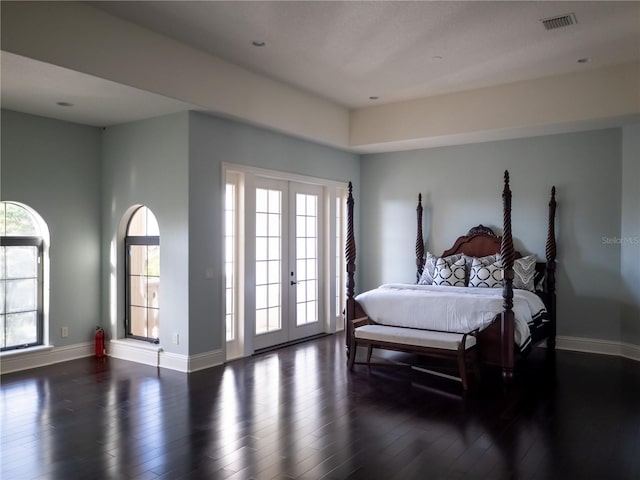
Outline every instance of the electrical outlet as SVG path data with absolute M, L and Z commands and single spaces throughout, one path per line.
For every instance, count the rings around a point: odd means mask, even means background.
M 69 333 L 69 328 L 65 326 L 61 328 L 61 337 L 65 338 L 68 337 Z
M 179 335 L 178 333 L 174 333 L 173 336 L 173 344 L 179 344 Z

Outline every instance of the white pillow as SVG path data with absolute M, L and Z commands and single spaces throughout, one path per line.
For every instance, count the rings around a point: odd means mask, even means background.
M 433 285 L 439 285 L 458 286 L 465 287 L 466 271 L 464 257 L 451 264 L 442 258 L 438 258 L 436 262 L 435 271 L 434 269 Z
M 530 255 L 515 260 L 513 269 L 514 271 L 513 287 L 519 289 L 523 289 L 531 291 L 535 291 L 534 281 L 536 270 L 536 255 Z
M 475 287 L 498 288 L 502 286 L 503 271 L 500 262 L 496 262 L 488 264 L 483 263 L 480 259 L 474 257 L 471 269 L 469 280 L 469 287 Z
M 423 285 L 429 285 L 433 284 L 434 277 L 434 273 L 437 261 L 439 257 L 435 256 L 431 252 L 427 252 L 425 263 L 421 277 L 418 282 L 418 284 Z M 460 259 L 464 257 L 461 253 L 443 258 L 450 264 L 454 263 Z

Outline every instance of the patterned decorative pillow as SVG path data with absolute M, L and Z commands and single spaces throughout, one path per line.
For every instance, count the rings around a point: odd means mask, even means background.
M 442 258 L 438 258 L 435 267 L 433 281 L 432 285 L 439 285 L 458 286 L 465 287 L 466 271 L 464 257 L 451 264 Z
M 513 287 L 519 289 L 523 289 L 531 291 L 535 291 L 535 287 L 534 282 L 536 270 L 536 255 L 530 255 L 515 260 L 513 269 L 514 273 Z
M 475 287 L 498 288 L 502 286 L 503 271 L 500 261 L 487 264 L 481 261 L 482 260 L 474 257 L 471 269 L 468 286 L 471 287 Z
M 466 264 L 465 266 L 467 274 L 466 284 L 469 284 L 470 276 L 473 263 L 475 259 L 479 260 L 483 265 L 489 265 L 499 261 L 499 252 L 498 254 L 490 255 L 482 257 L 472 257 L 464 255 L 465 260 Z
M 434 278 L 434 273 L 437 261 L 439 257 L 435 256 L 431 252 L 427 252 L 425 263 L 421 277 L 417 284 L 424 285 L 432 285 Z M 450 264 L 454 263 L 463 257 L 462 253 L 443 258 Z

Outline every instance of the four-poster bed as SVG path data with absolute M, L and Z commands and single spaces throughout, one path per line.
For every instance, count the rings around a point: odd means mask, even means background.
M 353 223 L 353 199 L 351 182 L 347 203 L 347 237 L 345 253 L 347 266 L 346 345 L 349 364 L 353 368 L 357 346 L 369 346 L 367 362 L 371 357 L 371 348 L 384 348 L 430 355 L 451 356 L 458 359 L 461 379 L 466 390 L 466 365 L 478 358 L 481 363 L 501 367 L 504 381 L 509 383 L 513 378 L 516 354 L 546 339 L 548 348 L 554 349 L 556 328 L 555 301 L 555 187 L 551 189 L 546 248 L 546 262 L 536 262 L 533 256 L 524 257 L 514 249 L 511 225 L 511 193 L 508 174 L 505 170 L 503 193 L 503 236 L 496 235 L 490 228 L 479 225 L 457 239 L 454 244 L 437 259 L 436 274 L 455 272 L 456 265 L 466 271 L 466 278 L 453 286 L 446 281 L 438 286 L 404 285 L 384 285 L 372 291 L 355 296 L 355 270 L 356 250 Z M 429 284 L 432 280 L 435 257 L 428 253 L 426 258 L 422 229 L 422 206 L 419 194 L 417 212 L 416 265 L 418 284 L 426 277 Z M 476 287 L 492 286 L 485 283 L 469 287 L 469 268 L 473 264 L 474 274 L 493 267 L 480 262 L 496 260 L 502 275 L 501 289 Z M 449 315 L 452 308 L 473 309 L 478 297 L 480 302 L 491 302 L 490 306 L 481 303 L 477 313 L 485 317 L 468 321 L 457 313 Z M 531 287 L 523 288 L 521 274 L 529 265 L 536 270 L 530 274 Z M 426 318 L 430 314 L 438 317 L 451 316 L 445 323 L 437 323 L 439 318 Z M 446 342 L 440 342 L 439 336 L 443 333 L 451 334 Z M 517 282 L 514 308 L 514 276 Z M 405 301 L 418 302 L 411 308 Z M 523 334 L 522 321 L 528 331 Z M 427 299 L 431 295 L 439 299 Z M 513 275 L 516 263 L 517 274 Z M 380 312 L 378 305 L 385 307 Z M 450 258 L 451 266 L 445 262 Z

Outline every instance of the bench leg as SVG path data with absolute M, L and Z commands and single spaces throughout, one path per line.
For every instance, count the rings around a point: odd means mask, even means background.
M 458 364 L 460 373 L 460 377 L 462 382 L 463 390 L 467 391 L 467 380 L 466 369 L 465 354 L 463 351 L 462 353 L 458 355 Z
M 373 349 L 373 345 L 370 344 L 368 347 L 367 356 L 367 362 L 369 365 L 371 360 Z
M 476 381 L 480 381 L 481 376 L 480 375 L 480 371 L 478 357 L 477 350 L 473 349 L 471 356 L 471 359 L 475 377 Z
M 357 349 L 357 343 L 353 339 L 349 348 L 348 365 L 349 370 L 353 370 L 353 366 L 354 366 Z

